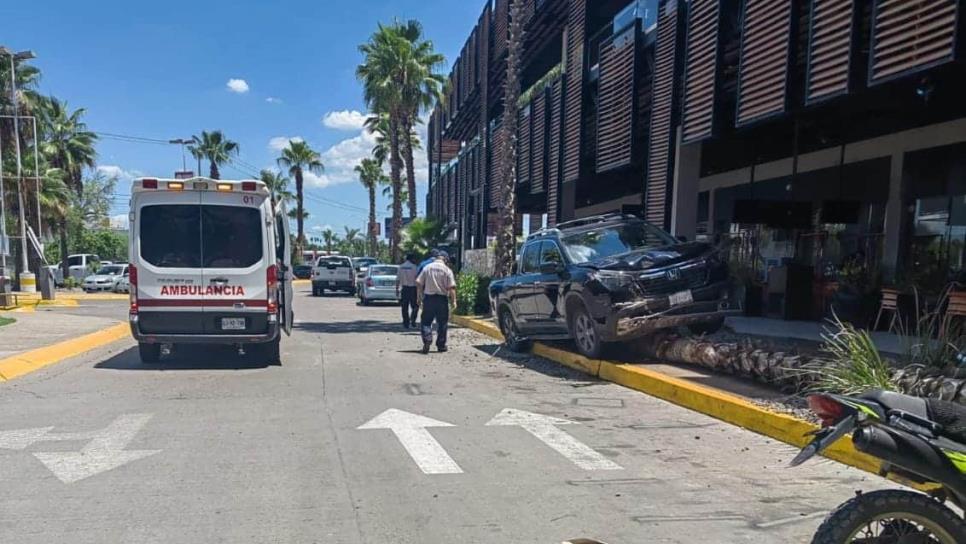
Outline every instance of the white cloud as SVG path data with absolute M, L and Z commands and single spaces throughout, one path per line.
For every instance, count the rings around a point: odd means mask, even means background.
M 250 88 L 247 82 L 243 79 L 230 78 L 226 85 L 228 90 L 234 93 L 243 94 L 249 92 Z
M 270 96 L 265 99 L 266 103 L 275 104 L 282 104 L 283 100 L 279 98 Z
M 310 230 L 313 232 L 320 233 L 328 231 L 333 231 L 333 227 L 331 225 L 325 224 L 327 225 L 317 225 L 313 226 Z
M 286 136 L 278 136 L 270 139 L 268 143 L 268 148 L 273 151 L 278 152 L 284 149 L 288 146 L 289 142 L 300 142 L 305 140 L 299 136 L 288 137 Z
M 375 137 L 366 130 L 361 130 L 357 136 L 340 141 L 320 154 L 325 167 L 324 175 L 305 174 L 305 180 L 311 187 L 324 188 L 332 185 L 357 182 L 357 175 L 353 170 L 363 159 L 371 157 L 371 151 L 375 144 Z M 415 150 L 414 155 L 414 165 L 416 181 L 421 185 L 428 183 L 428 164 L 425 150 Z M 425 137 L 426 127 L 422 126 L 418 129 L 421 133 L 421 137 Z
M 334 111 L 326 113 L 322 121 L 323 125 L 330 129 L 349 131 L 359 131 L 363 129 L 367 116 L 355 110 L 344 110 L 342 111 Z
M 142 172 L 135 170 L 126 170 L 119 166 L 115 165 L 98 165 L 96 168 L 96 172 L 108 178 L 115 178 L 120 183 L 130 183 L 134 179 L 143 175 Z

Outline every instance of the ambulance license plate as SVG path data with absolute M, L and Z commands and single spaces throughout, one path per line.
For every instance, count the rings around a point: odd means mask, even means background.
M 693 299 L 692 292 L 688 290 L 669 295 L 669 305 L 673 307 L 692 303 Z
M 245 330 L 246 326 L 246 322 L 245 318 L 221 318 L 221 326 L 222 330 Z

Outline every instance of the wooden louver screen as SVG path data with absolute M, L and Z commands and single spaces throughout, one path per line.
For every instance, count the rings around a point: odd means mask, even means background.
M 786 108 L 787 85 L 792 11 L 792 0 L 745 0 L 740 56 L 737 124 L 742 125 L 766 117 L 784 112 Z
M 712 136 L 714 124 L 718 48 L 720 0 L 691 0 L 689 10 L 687 26 L 682 133 L 682 141 L 687 142 L 697 141 Z
M 599 106 L 597 128 L 597 172 L 602 172 L 626 166 L 632 163 L 634 115 L 634 90 L 637 27 L 633 26 L 600 45 L 600 53 Z
M 810 22 L 808 54 L 808 67 L 805 100 L 810 103 L 847 93 L 849 89 L 849 76 L 851 65 L 854 12 L 855 4 L 854 0 L 812 0 Z
M 671 158 L 672 116 L 673 108 L 677 34 L 677 17 L 676 0 L 671 0 L 659 14 L 657 28 L 657 38 L 652 88 L 652 104 L 649 136 L 648 141 L 648 165 L 646 177 L 645 200 L 645 219 L 661 227 L 665 225 L 667 213 L 667 204 Z
M 544 192 L 544 188 L 546 165 L 546 155 L 545 151 L 546 141 L 546 91 L 539 91 L 534 97 L 531 106 L 531 171 L 530 190 L 531 194 L 538 194 Z
M 502 124 L 494 127 L 490 132 L 489 181 L 489 197 L 491 208 L 498 208 L 502 206 L 503 201 L 500 189 L 501 179 L 501 159 L 506 139 Z
M 498 59 L 507 52 L 509 27 L 509 0 L 496 0 L 495 5 L 493 19 L 493 35 L 494 37 L 493 50 L 494 59 Z
M 531 163 L 531 106 L 527 105 L 519 110 L 519 115 L 517 141 L 517 156 L 516 183 L 519 185 L 528 185 L 530 181 Z
M 563 88 L 562 80 L 558 78 L 552 83 L 550 91 L 550 107 L 548 136 L 549 140 L 547 160 L 547 209 L 549 226 L 555 225 L 558 214 L 558 191 L 560 180 L 560 152 L 562 124 L 562 110 Z
M 927 68 L 937 64 L 953 60 L 955 56 L 959 1 L 955 0 L 877 0 L 874 9 L 873 39 L 869 82 L 874 83 Z
M 568 31 L 566 49 L 566 79 L 564 125 L 563 182 L 576 181 L 580 176 L 583 87 L 583 79 L 584 67 L 583 63 L 586 14 L 586 0 L 570 0 L 568 15 Z

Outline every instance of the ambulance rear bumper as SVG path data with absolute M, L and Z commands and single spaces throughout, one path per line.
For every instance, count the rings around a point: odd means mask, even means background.
M 202 326 L 185 326 L 185 322 L 177 319 L 171 319 L 172 324 L 180 322 L 180 326 L 174 326 L 159 328 L 155 325 L 151 324 L 151 320 L 163 317 L 146 312 L 129 316 L 129 321 L 133 338 L 139 343 L 158 344 L 213 344 L 220 345 L 255 344 L 272 342 L 279 337 L 280 329 L 276 315 L 268 316 L 256 314 L 243 314 L 247 317 L 257 315 L 263 319 L 247 330 L 235 332 L 211 330 L 214 327 Z M 173 317 L 170 313 L 164 315 L 165 321 Z M 145 327 L 145 322 L 150 325 Z

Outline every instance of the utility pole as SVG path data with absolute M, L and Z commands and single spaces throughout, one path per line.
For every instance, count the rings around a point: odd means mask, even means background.
M 28 51 L 15 53 L 4 47 L 0 47 L 0 54 L 9 56 L 10 62 L 11 93 L 12 97 L 15 147 L 16 153 L 18 197 L 21 243 L 21 264 L 23 273 L 29 273 L 28 260 L 28 250 L 26 228 L 24 193 L 22 170 L 19 128 L 19 110 L 16 85 L 16 61 L 35 58 L 34 52 Z
M 0 138 L 0 294 L 5 293 L 7 278 L 7 261 L 6 256 L 9 249 L 9 242 L 7 236 L 6 225 L 5 202 L 5 195 L 2 162 L 2 138 Z

